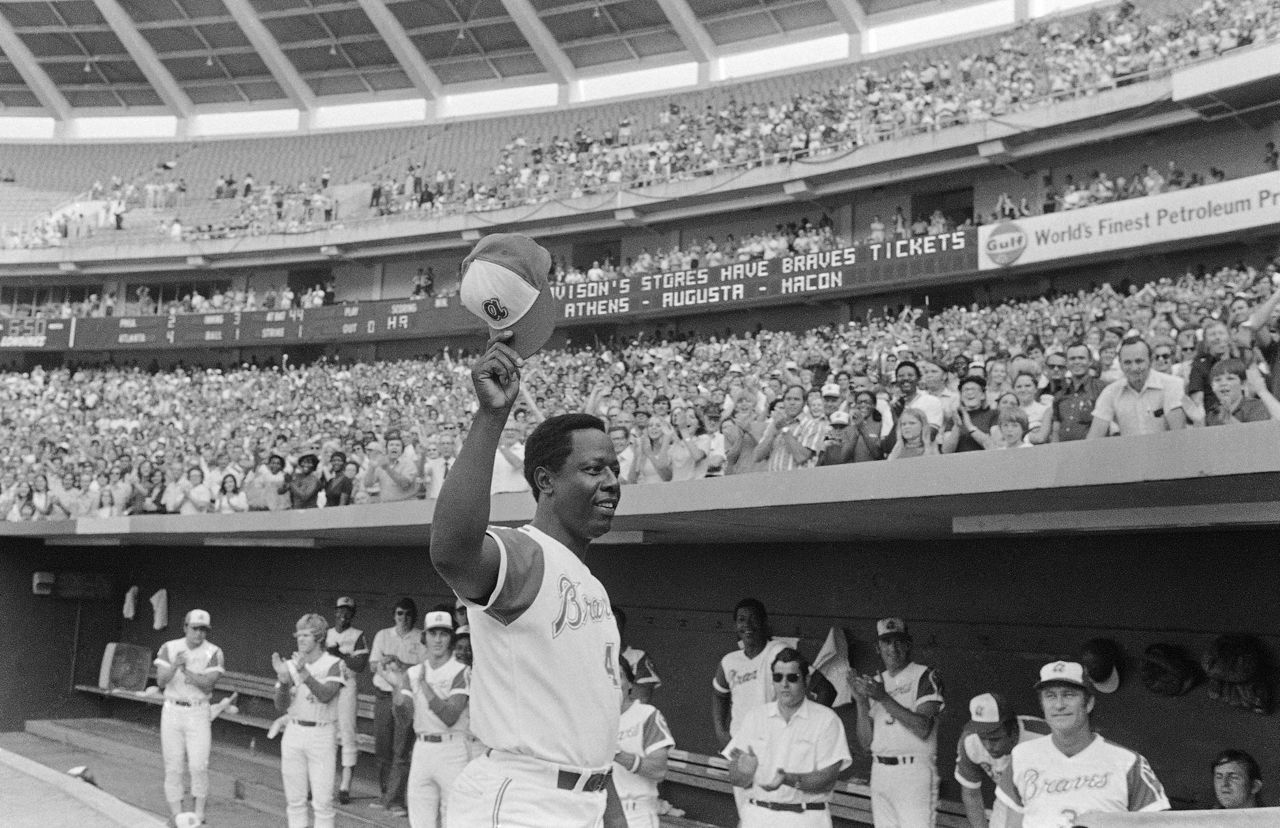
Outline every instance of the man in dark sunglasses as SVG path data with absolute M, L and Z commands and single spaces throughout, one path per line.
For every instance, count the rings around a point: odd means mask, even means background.
M 741 828 L 828 828 L 832 825 L 829 804 L 838 773 L 851 764 L 851 756 L 843 727 L 838 716 L 828 708 L 808 699 L 806 689 L 810 666 L 796 648 L 784 647 L 773 658 L 769 668 L 777 700 L 751 710 L 723 752 L 730 760 L 729 778 L 735 787 L 748 791 L 747 805 L 741 810 Z
M 877 648 L 885 669 L 875 676 L 851 675 L 850 684 L 856 706 L 857 736 L 862 747 L 872 752 L 871 796 L 873 821 L 877 828 L 909 828 L 934 825 L 939 779 L 936 767 L 938 719 L 944 707 L 943 686 L 936 672 L 911 660 L 912 638 L 903 619 L 891 616 L 877 621 Z

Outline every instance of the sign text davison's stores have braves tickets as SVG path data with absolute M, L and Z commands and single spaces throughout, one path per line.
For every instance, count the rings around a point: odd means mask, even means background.
M 595 282 L 554 285 L 551 292 L 561 307 L 561 319 L 566 321 L 593 318 L 666 315 L 713 310 L 745 304 L 783 304 L 788 297 L 802 296 L 836 298 L 854 293 L 859 287 L 914 276 L 966 272 L 976 268 L 975 233 L 971 230 L 871 244 L 767 260 L 759 260 Z

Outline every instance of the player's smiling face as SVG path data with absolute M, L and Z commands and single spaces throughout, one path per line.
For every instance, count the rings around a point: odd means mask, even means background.
M 891 673 L 895 673 L 907 666 L 911 658 L 911 641 L 902 635 L 889 635 L 877 639 L 877 649 L 886 670 Z
M 553 507 L 563 525 L 587 540 L 594 539 L 608 532 L 620 499 L 619 464 L 612 443 L 604 432 L 593 429 L 580 429 L 572 432 L 572 449 L 561 470 L 553 475 L 554 486 Z
M 759 648 L 764 642 L 764 623 L 758 611 L 751 607 L 743 607 L 738 609 L 735 618 L 735 629 L 741 642 L 749 649 Z
M 453 636 L 449 630 L 442 628 L 434 628 L 423 632 L 423 642 L 429 655 L 435 659 L 443 658 L 449 654 Z
M 1089 714 L 1095 704 L 1092 696 L 1080 688 L 1070 685 L 1049 685 L 1039 690 L 1040 700 L 1045 718 L 1051 729 L 1056 733 L 1070 733 L 1089 727 Z

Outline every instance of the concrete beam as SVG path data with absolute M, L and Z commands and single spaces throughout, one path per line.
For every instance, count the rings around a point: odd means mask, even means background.
M 165 104 L 180 118 L 189 118 L 195 109 L 191 99 L 178 84 L 172 74 L 163 64 L 150 44 L 136 28 L 132 19 L 117 0 L 93 0 L 95 4 L 129 54 Z
M 315 94 L 282 50 L 275 39 L 258 18 L 249 0 L 224 0 L 225 6 L 261 57 L 276 81 L 281 87 L 290 101 L 308 116 L 317 106 Z
M 708 63 L 718 55 L 716 45 L 685 0 L 658 0 L 659 5 L 685 46 L 699 63 Z M 841 0 L 831 0 L 831 2 L 841 2 Z M 857 0 L 847 0 L 856 4 Z
M 67 100 L 48 75 L 39 65 L 35 56 L 20 38 L 6 17 L 0 14 L 0 51 L 4 52 L 29 89 L 54 119 L 65 122 L 71 118 L 72 108 Z
M 420 94 L 429 99 L 441 99 L 445 93 L 443 84 L 409 37 L 397 18 L 381 0 L 358 0 L 359 4 Z
M 550 75 L 557 83 L 567 84 L 577 79 L 577 71 L 563 50 L 540 19 L 529 0 L 501 0 L 503 5 Z
M 867 15 L 859 0 L 827 0 L 828 5 L 837 20 L 850 36 L 853 43 L 858 43 L 863 35 L 869 28 L 867 21 Z

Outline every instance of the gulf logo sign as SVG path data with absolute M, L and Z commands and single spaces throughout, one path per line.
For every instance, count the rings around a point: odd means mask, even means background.
M 992 229 L 984 244 L 983 249 L 988 259 L 997 266 L 1009 266 L 1015 263 L 1025 251 L 1028 245 L 1028 237 L 1025 231 L 1015 222 L 1003 222 Z

